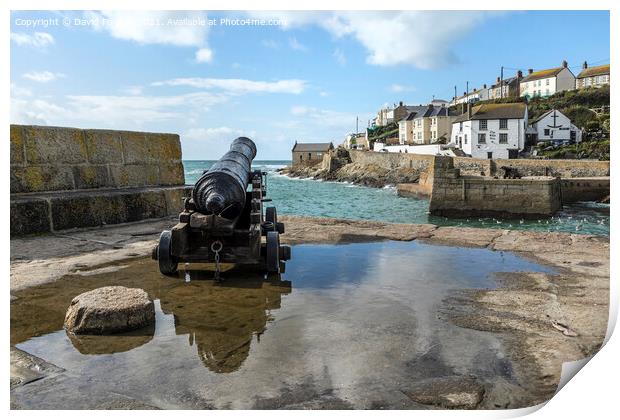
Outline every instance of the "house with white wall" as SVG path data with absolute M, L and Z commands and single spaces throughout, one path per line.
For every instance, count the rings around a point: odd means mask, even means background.
M 610 84 L 610 66 L 609 64 L 591 67 L 588 67 L 588 62 L 583 62 L 582 70 L 578 75 L 576 79 L 576 88 L 581 89 L 589 87 L 599 87 Z
M 530 98 L 537 96 L 547 97 L 558 92 L 575 89 L 576 78 L 568 67 L 568 63 L 564 60 L 560 67 L 537 71 L 533 71 L 533 69 L 528 69 L 528 74 L 520 81 L 520 96 Z
M 469 156 L 477 158 L 496 158 L 505 159 L 518 157 L 518 153 L 525 148 L 525 136 L 528 120 L 528 111 L 525 103 L 505 103 L 503 104 L 486 104 L 475 106 L 468 105 L 467 111 L 455 119 L 452 126 L 451 144 L 460 149 Z
M 562 144 L 566 144 L 576 142 L 580 142 L 582 137 L 582 131 L 572 123 L 569 118 L 559 111 L 554 109 L 547 112 L 542 115 L 531 124 L 536 133 L 536 140 L 539 142 L 551 142 L 557 145 Z

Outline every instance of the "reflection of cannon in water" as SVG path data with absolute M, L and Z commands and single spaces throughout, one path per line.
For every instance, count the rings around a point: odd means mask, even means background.
M 259 337 L 265 330 L 270 317 L 269 310 L 280 309 L 281 295 L 290 293 L 290 282 L 263 282 L 262 278 L 235 281 L 234 286 L 206 281 L 194 281 L 167 290 L 159 297 L 163 313 L 174 313 L 175 330 L 178 335 L 189 334 L 189 345 L 196 345 L 199 358 L 209 370 L 219 373 L 226 373 L 236 371 L 248 357 L 253 335 Z
M 184 210 L 179 216 L 179 223 L 170 230 L 163 231 L 158 246 L 153 254 L 153 258 L 159 260 L 159 268 L 162 274 L 170 275 L 176 273 L 179 262 L 215 262 L 218 273 L 220 262 L 257 265 L 269 273 L 278 273 L 283 270 L 284 262 L 290 258 L 290 247 L 281 245 L 279 237 L 284 231 L 284 224 L 277 222 L 276 207 L 268 207 L 263 213 L 263 202 L 268 201 L 266 197 L 266 172 L 252 171 L 251 164 L 256 154 L 256 146 L 249 138 L 239 137 L 233 141 L 229 151 L 207 171 L 201 177 L 194 186 L 191 199 L 185 199 Z M 253 187 L 247 192 L 248 186 Z

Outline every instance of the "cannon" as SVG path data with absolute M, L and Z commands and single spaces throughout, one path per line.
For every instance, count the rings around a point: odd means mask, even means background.
M 192 189 L 191 196 L 184 199 L 184 209 L 179 215 L 179 222 L 170 230 L 164 230 L 154 251 L 152 257 L 158 261 L 160 272 L 165 275 L 176 275 L 179 263 L 215 263 L 215 277 L 219 279 L 220 263 L 231 263 L 258 267 L 262 271 L 272 274 L 282 273 L 291 255 L 291 247 L 280 244 L 280 234 L 284 234 L 284 224 L 277 221 L 277 212 L 275 207 L 264 207 L 264 203 L 271 201 L 267 197 L 267 173 L 259 170 L 252 170 L 251 165 L 257 151 L 254 142 L 246 137 L 239 137 L 233 141 L 228 152 L 209 169 L 203 173 Z

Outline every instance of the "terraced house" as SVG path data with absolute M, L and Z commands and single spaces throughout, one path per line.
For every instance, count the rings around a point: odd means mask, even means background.
M 497 99 L 511 97 L 520 97 L 520 83 L 523 78 L 522 72 L 519 70 L 515 76 L 503 79 L 503 80 L 499 77 L 497 77 L 496 83 L 489 88 L 489 92 L 488 99 Z
M 399 143 L 402 145 L 406 144 L 411 145 L 429 144 L 436 143 L 440 140 L 448 140 L 451 134 L 452 122 L 456 116 L 447 107 L 430 105 L 421 111 L 410 113 L 408 117 L 399 123 Z
M 578 75 L 576 81 L 576 88 L 581 89 L 589 87 L 599 87 L 610 84 L 610 66 L 609 64 L 592 67 L 588 67 L 588 62 L 583 62 L 582 71 Z
M 568 67 L 568 63 L 565 59 L 560 67 L 538 71 L 528 70 L 528 75 L 521 80 L 520 85 L 520 96 L 524 96 L 528 98 L 539 96 L 546 97 L 562 91 L 575 89 L 575 77 Z

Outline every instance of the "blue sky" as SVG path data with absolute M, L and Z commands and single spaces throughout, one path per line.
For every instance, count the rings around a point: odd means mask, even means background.
M 461 95 L 468 80 L 471 88 L 494 82 L 504 64 L 507 76 L 521 70 L 557 67 L 565 58 L 576 75 L 584 60 L 594 64 L 609 63 L 610 51 L 609 13 L 605 11 L 425 12 L 34 12 L 12 12 L 11 21 L 11 122 L 16 123 L 173 132 L 181 135 L 184 159 L 216 159 L 227 149 L 231 140 L 243 134 L 256 140 L 260 159 L 289 159 L 293 142 L 328 141 L 340 143 L 348 132 L 354 132 L 357 116 L 362 130 L 381 106 L 403 101 L 409 104 L 427 103 L 433 97 L 451 99 L 455 83 Z M 222 18 L 280 19 L 280 25 L 224 25 Z

